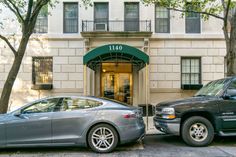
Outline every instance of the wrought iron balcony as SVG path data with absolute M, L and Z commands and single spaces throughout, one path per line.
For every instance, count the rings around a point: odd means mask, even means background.
M 83 20 L 82 23 L 82 32 L 120 32 L 146 32 L 150 33 L 151 31 L 151 20 L 147 20 L 135 21 L 137 20 L 129 21 L 120 21 L 122 20 L 106 21 L 102 22 Z

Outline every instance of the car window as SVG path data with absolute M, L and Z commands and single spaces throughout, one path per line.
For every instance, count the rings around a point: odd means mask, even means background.
M 229 86 L 226 92 L 228 95 L 229 97 L 230 95 L 230 99 L 236 100 L 236 81 L 232 81 Z
M 42 101 L 35 103 L 32 105 L 24 109 L 23 108 L 22 114 L 40 113 L 51 112 L 55 109 L 54 108 L 57 104 L 59 100 L 59 98 L 54 98 L 52 99 L 42 100 Z
M 75 110 L 86 109 L 100 106 L 102 104 L 101 102 L 87 99 L 75 98 L 64 98 L 62 102 L 60 111 L 70 111 Z
M 221 95 L 221 94 L 224 90 L 224 88 L 228 81 L 227 79 L 222 79 L 220 80 L 216 80 L 209 83 L 200 89 L 195 95 L 196 96 L 216 96 Z
M 233 81 L 230 85 L 228 89 L 235 89 L 236 91 L 236 81 Z

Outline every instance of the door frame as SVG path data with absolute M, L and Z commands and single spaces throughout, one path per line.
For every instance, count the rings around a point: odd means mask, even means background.
M 131 72 L 104 72 L 107 73 L 114 73 L 115 75 L 118 74 L 130 74 L 131 78 L 130 89 L 131 96 L 132 98 L 131 103 L 132 101 L 131 106 L 133 103 L 133 96 L 134 90 L 133 92 L 134 87 L 133 89 L 134 83 L 133 85 L 134 81 L 133 72 L 133 67 L 132 63 L 129 63 L 127 63 L 132 65 L 131 66 Z M 100 95 L 102 98 L 103 94 L 102 95 L 103 91 L 102 84 L 103 80 L 102 79 L 104 71 L 103 73 L 103 69 L 102 64 L 101 62 L 100 75 Z M 104 62 L 107 63 L 111 63 L 124 64 L 128 64 L 125 62 Z M 115 90 L 114 93 L 115 95 Z M 114 100 L 116 100 L 115 98 Z

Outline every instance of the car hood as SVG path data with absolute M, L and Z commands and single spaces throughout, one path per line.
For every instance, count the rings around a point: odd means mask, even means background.
M 173 107 L 183 105 L 189 104 L 188 105 L 199 103 L 205 103 L 209 101 L 216 100 L 217 98 L 218 97 L 208 96 L 200 96 L 198 97 L 191 97 L 183 99 L 179 99 L 174 101 L 170 101 L 162 102 L 158 104 L 157 103 L 157 107 Z

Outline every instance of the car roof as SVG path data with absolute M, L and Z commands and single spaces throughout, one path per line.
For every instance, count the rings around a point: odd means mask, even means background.
M 227 77 L 215 80 L 209 81 L 212 82 L 222 80 L 229 81 L 236 80 L 236 76 L 229 76 Z
M 116 100 L 103 97 L 87 96 L 83 96 L 67 95 L 63 95 L 59 96 L 51 96 L 36 100 L 37 101 L 31 102 L 31 104 L 35 102 L 37 102 L 41 100 L 53 98 L 58 98 L 73 97 L 85 99 L 88 99 L 96 101 L 100 101 L 101 102 L 105 105 L 105 104 L 109 104 L 111 103 L 115 105 L 115 104 L 120 106 L 131 107 L 131 105 L 126 103 L 122 102 Z
M 54 98 L 60 98 L 73 97 L 85 99 L 101 100 L 104 100 L 99 98 L 100 97 L 90 96 L 85 96 L 71 95 L 62 95 L 58 96 L 49 96 L 38 99 L 35 101 L 40 100 Z

